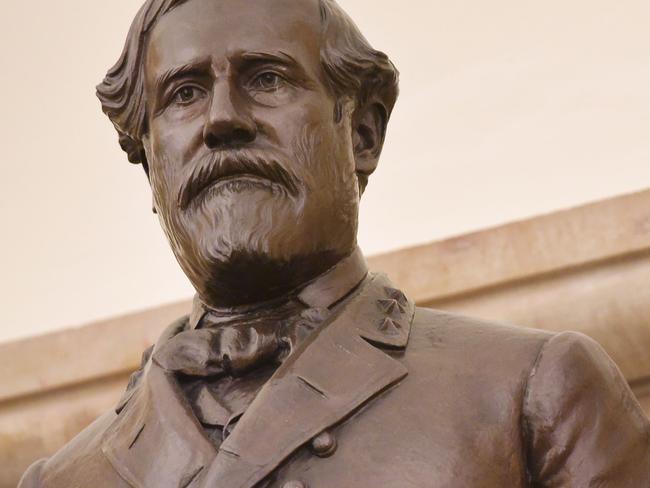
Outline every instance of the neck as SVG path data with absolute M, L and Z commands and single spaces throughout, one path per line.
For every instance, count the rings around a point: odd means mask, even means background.
M 256 310 L 272 308 L 279 305 L 325 275 L 331 270 L 337 268 L 339 264 L 347 260 L 352 254 L 342 255 L 329 251 L 313 255 L 296 257 L 287 262 L 278 261 L 262 256 L 240 253 L 232 256 L 227 263 L 215 266 L 214 278 L 197 289 L 201 301 L 209 308 L 219 310 Z M 352 255 L 357 254 L 354 249 Z M 363 259 L 359 251 L 359 256 Z

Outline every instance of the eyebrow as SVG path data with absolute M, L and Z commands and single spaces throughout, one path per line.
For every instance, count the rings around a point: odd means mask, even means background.
M 277 51 L 273 52 L 269 51 L 248 51 L 240 54 L 240 58 L 246 61 L 272 61 L 287 65 L 299 66 L 299 64 L 294 57 L 283 51 Z
M 210 62 L 207 60 L 202 60 L 200 61 L 192 62 L 169 69 L 155 79 L 154 86 L 154 93 L 160 93 L 161 88 L 163 88 L 173 81 L 180 78 L 195 76 L 205 76 L 210 67 Z
M 266 63 L 273 63 L 281 65 L 290 70 L 293 74 L 293 79 L 307 88 L 313 89 L 315 84 L 313 75 L 309 74 L 305 67 L 292 56 L 286 52 L 278 50 L 279 51 L 251 51 L 241 52 L 236 56 L 240 62 L 240 66 L 249 63 L 253 65 Z

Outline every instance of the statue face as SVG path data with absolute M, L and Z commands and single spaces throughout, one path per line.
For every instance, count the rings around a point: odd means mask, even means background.
M 317 1 L 281 0 L 191 0 L 173 9 L 158 22 L 149 37 L 145 69 L 148 129 L 144 139 L 155 206 L 178 261 L 204 300 L 211 302 L 223 301 L 224 286 L 246 286 L 246 279 L 268 281 L 267 294 L 278 294 L 325 269 L 355 248 L 359 197 L 352 143 L 351 102 L 342 102 L 342 117 L 335 117 L 336 101 L 327 89 L 320 63 L 320 19 Z M 226 304 L 270 297 L 241 295 L 241 289 Z

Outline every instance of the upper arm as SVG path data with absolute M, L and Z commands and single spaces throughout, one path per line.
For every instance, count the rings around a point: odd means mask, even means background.
M 647 486 L 650 479 L 650 424 L 618 368 L 597 343 L 579 333 L 562 333 L 551 338 L 542 349 L 528 381 L 523 411 L 527 440 L 528 465 L 534 486 L 545 487 L 555 486 L 634 487 Z

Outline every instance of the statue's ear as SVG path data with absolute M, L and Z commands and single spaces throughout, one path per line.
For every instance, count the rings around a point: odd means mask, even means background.
M 388 117 L 387 112 L 383 104 L 372 99 L 370 102 L 358 108 L 355 112 L 352 119 L 353 143 L 353 147 L 357 173 L 361 179 L 366 180 L 376 169 L 383 146 L 385 136 Z

